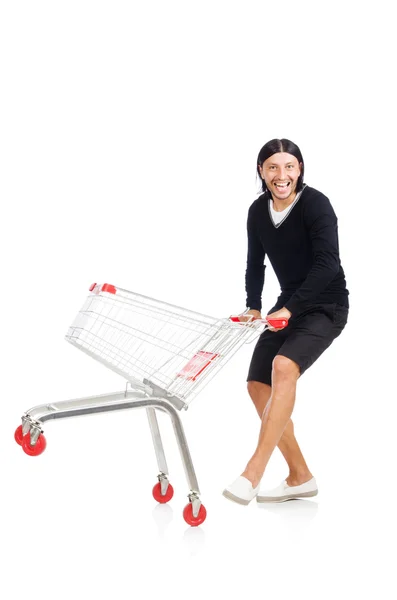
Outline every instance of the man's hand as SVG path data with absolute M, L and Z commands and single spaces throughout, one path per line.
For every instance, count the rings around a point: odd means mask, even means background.
M 290 319 L 292 315 L 292 314 L 289 310 L 284 307 L 283 308 L 270 314 L 266 315 L 265 320 L 271 319 Z M 280 331 L 284 328 L 275 328 L 270 325 L 269 324 L 269 329 L 272 331 Z
M 240 321 L 245 322 L 250 320 L 250 316 L 251 316 L 255 319 L 261 319 L 261 312 L 257 310 L 253 309 L 251 310 L 250 310 L 246 313 L 244 315 L 240 315 Z

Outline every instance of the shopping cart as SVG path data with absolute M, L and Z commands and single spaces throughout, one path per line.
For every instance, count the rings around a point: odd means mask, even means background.
M 66 336 L 67 341 L 122 376 L 127 380 L 126 389 L 120 392 L 35 406 L 22 415 L 22 423 L 15 432 L 15 439 L 29 456 L 36 456 L 42 453 L 47 445 L 41 425 L 48 420 L 125 409 L 146 408 L 159 469 L 158 482 L 152 490 L 153 497 L 160 503 L 167 503 L 173 497 L 173 488 L 168 479 L 168 469 L 155 410 L 167 412 L 172 422 L 190 490 L 188 495 L 189 501 L 183 512 L 184 519 L 191 526 L 198 526 L 206 519 L 206 510 L 200 499 L 200 492 L 179 412 L 187 408 L 191 401 L 244 343 L 251 341 L 268 326 L 285 327 L 288 320 L 267 321 L 240 316 L 218 319 L 137 294 L 108 284 L 92 284 L 90 293 Z

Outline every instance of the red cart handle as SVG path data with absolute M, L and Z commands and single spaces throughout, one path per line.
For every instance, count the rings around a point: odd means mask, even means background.
M 268 323 L 273 327 L 278 328 L 286 328 L 284 327 L 288 326 L 288 319 L 286 318 L 282 318 L 280 319 L 272 319 L 264 320 Z
M 273 327 L 278 329 L 282 329 L 288 326 L 288 320 L 287 318 L 277 319 L 270 319 L 266 320 L 266 319 L 253 318 L 250 322 L 256 321 L 260 321 Z M 230 320 L 234 322 L 241 322 L 243 323 L 248 321 L 243 321 L 239 318 L 244 315 L 239 315 L 241 316 L 232 316 L 231 315 Z

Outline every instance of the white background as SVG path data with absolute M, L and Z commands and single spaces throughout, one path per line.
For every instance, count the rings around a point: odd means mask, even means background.
M 395 448 L 392 412 L 395 402 L 393 341 L 396 200 L 395 35 L 390 2 L 162 2 L 80 1 L 57 2 L 5 0 L 0 8 L 0 118 L 2 422 L 1 446 L 2 596 L 11 599 L 181 597 L 271 595 L 276 598 L 359 598 L 365 593 L 386 599 L 396 596 L 392 565 L 395 527 Z M 246 211 L 257 195 L 256 158 L 261 146 L 274 137 L 290 139 L 299 145 L 305 161 L 305 182 L 328 195 L 339 219 L 340 252 L 350 292 L 351 312 L 347 330 L 300 380 L 294 416 L 297 437 L 321 491 L 316 499 L 267 507 L 233 505 L 221 496 L 222 489 L 242 471 L 256 444 L 259 422 L 245 390 L 245 378 L 253 346 L 246 346 L 182 415 L 208 517 L 202 528 L 189 528 L 181 517 L 188 489 L 170 424 L 160 415 L 175 494 L 170 506 L 157 506 L 150 494 L 158 473 L 144 410 L 51 422 L 46 426 L 47 450 L 39 458 L 26 457 L 12 438 L 23 411 L 37 404 L 124 389 L 124 380 L 64 342 L 64 335 L 94 281 L 106 282 L 219 317 L 245 309 Z M 263 479 L 264 487 L 276 486 L 288 473 L 277 449 Z M 263 308 L 271 308 L 278 293 L 278 284 L 267 268 Z

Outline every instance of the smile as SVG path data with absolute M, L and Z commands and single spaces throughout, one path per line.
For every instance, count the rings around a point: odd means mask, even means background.
M 288 182 L 286 183 L 275 183 L 274 185 L 279 188 L 282 189 L 288 188 L 287 187 L 291 184 Z

